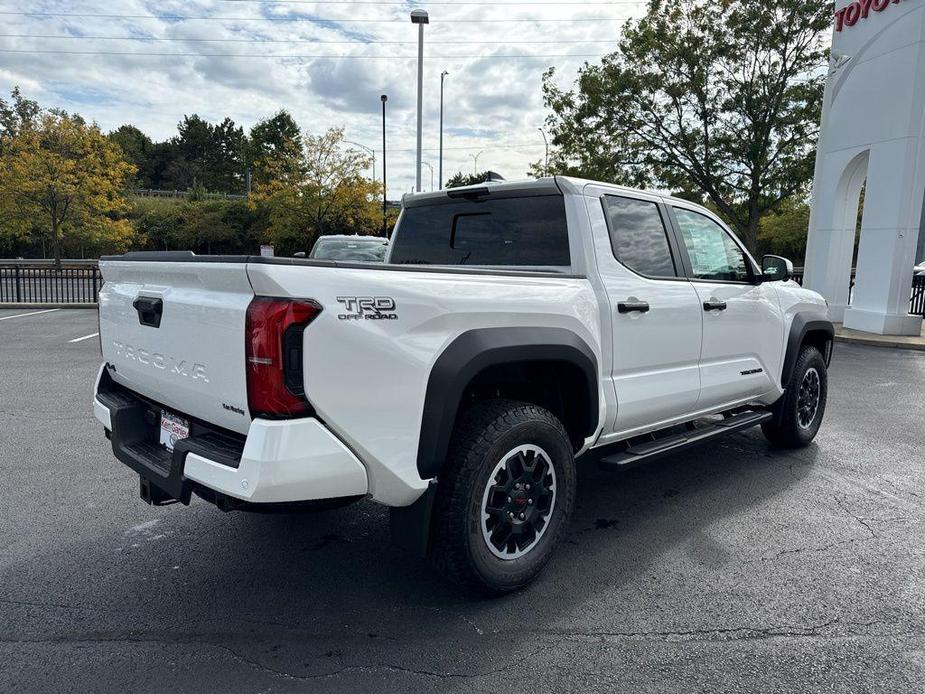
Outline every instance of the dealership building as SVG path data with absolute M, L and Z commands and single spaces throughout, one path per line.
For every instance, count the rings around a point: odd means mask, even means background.
M 925 233 L 921 232 L 925 216 L 925 0 L 836 0 L 831 65 L 825 91 L 822 126 L 818 148 L 804 284 L 822 293 L 829 301 L 831 318 L 849 328 L 885 335 L 920 335 L 923 318 L 909 314 L 913 267 L 925 257 Z M 863 190 L 864 200 L 854 288 L 850 290 L 860 199 Z

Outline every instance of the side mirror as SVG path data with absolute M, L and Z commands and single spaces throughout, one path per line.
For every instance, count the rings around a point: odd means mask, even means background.
M 305 258 L 307 254 L 303 251 L 301 251 L 299 252 L 294 253 L 293 257 L 298 258 Z
M 786 281 L 792 279 L 794 272 L 794 267 L 791 261 L 783 257 L 772 255 L 765 255 L 762 260 L 762 281 L 766 282 L 773 281 Z

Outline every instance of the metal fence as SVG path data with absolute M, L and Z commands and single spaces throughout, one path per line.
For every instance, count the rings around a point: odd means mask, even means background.
M 913 280 L 912 295 L 910 313 L 916 315 L 925 317 L 925 274 L 914 276 Z
M 64 261 L 59 269 L 52 261 L 0 261 L 0 303 L 97 303 L 99 290 L 102 283 L 102 277 L 95 261 Z
M 184 199 L 192 197 L 205 200 L 246 200 L 248 195 L 222 193 L 196 192 L 173 190 L 143 189 L 132 189 L 129 194 L 139 197 L 147 197 L 170 198 Z

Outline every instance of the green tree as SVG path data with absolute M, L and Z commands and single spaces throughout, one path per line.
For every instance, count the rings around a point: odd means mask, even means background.
M 793 197 L 781 203 L 778 209 L 765 215 L 761 220 L 758 235 L 758 245 L 761 252 L 783 256 L 789 258 L 798 266 L 804 263 L 809 224 L 810 206 L 803 198 Z
M 127 216 L 136 230 L 138 247 L 161 250 L 192 250 L 198 253 L 255 253 L 257 248 L 255 223 L 259 214 L 244 200 L 206 200 L 192 201 L 187 199 L 137 197 L 131 200 L 131 208 Z
M 154 180 L 158 176 L 155 153 L 156 146 L 152 139 L 135 126 L 128 124 L 124 124 L 117 129 L 109 133 L 108 138 L 121 149 L 126 160 L 135 166 L 137 172 L 135 176 L 134 185 L 141 188 L 149 188 L 154 187 Z
M 0 173 L 0 231 L 24 239 L 38 237 L 50 243 L 56 263 L 60 266 L 62 244 L 70 240 L 76 244 L 125 248 L 131 240 L 133 230 L 124 219 L 119 218 L 126 208 L 122 193 L 127 178 L 134 174 L 134 167 L 123 159 L 122 151 L 99 131 L 98 126 L 85 124 L 82 119 L 47 111 L 36 118 L 35 124 L 4 140 Z
M 299 126 L 287 111 L 281 110 L 272 117 L 259 122 L 251 128 L 248 145 L 248 162 L 251 167 L 253 183 L 266 183 L 271 177 L 293 177 L 297 175 L 300 162 L 302 137 Z
M 626 23 L 617 50 L 598 63 L 581 68 L 574 90 L 559 89 L 552 68 L 544 75 L 544 95 L 554 147 L 550 170 L 641 186 L 700 191 L 732 222 L 747 245 L 755 249 L 760 218 L 803 189 L 812 176 L 827 54 L 826 35 L 831 25 L 832 4 L 826 0 L 650 0 L 645 17 Z
M 309 249 L 319 235 L 344 233 L 377 234 L 381 227 L 381 185 L 364 177 L 363 173 L 371 163 L 365 153 L 344 146 L 343 129 L 331 129 L 321 136 L 303 135 L 296 177 L 273 177 L 255 188 L 251 200 L 255 210 L 266 209 L 268 224 L 265 237 L 284 252 Z
M 186 190 L 199 185 L 212 192 L 244 192 L 244 158 L 246 147 L 246 139 L 242 130 L 229 118 L 216 125 L 211 124 L 195 114 L 184 118 L 178 125 L 178 135 L 171 140 L 168 155 L 169 162 L 164 169 L 163 184 L 170 188 Z
M 24 97 L 18 86 L 12 89 L 10 102 L 0 98 L 0 147 L 3 141 L 19 135 L 23 130 L 34 126 L 42 110 L 37 102 Z
M 445 188 L 453 188 L 477 184 L 485 182 L 487 179 L 487 172 L 481 172 L 473 174 L 463 174 L 462 172 L 458 172 L 450 177 L 445 184 Z

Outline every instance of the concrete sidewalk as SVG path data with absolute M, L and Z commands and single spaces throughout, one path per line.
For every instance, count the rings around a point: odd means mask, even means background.
M 881 335 L 845 328 L 842 324 L 836 323 L 836 341 L 873 346 L 925 351 L 925 326 L 920 336 L 901 336 Z

